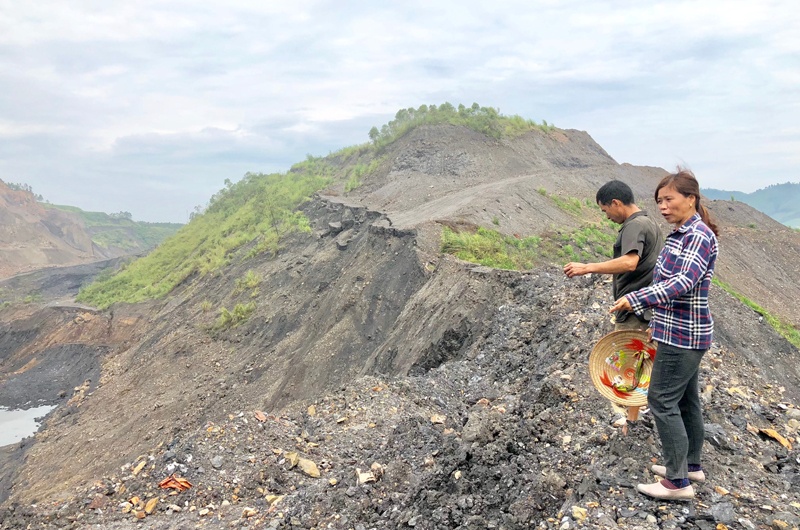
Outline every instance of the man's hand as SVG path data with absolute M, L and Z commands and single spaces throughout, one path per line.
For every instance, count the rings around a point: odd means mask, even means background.
M 629 301 L 625 297 L 621 297 L 623 298 L 618 299 L 609 311 L 609 313 L 614 313 L 621 310 L 632 311 L 632 307 Z
M 564 273 L 570 278 L 577 276 L 581 276 L 590 273 L 589 264 L 580 263 L 574 262 L 570 262 L 564 266 Z

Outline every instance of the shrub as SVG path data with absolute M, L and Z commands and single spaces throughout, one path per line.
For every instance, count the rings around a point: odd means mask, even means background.
M 236 287 L 235 290 L 235 294 L 241 293 L 246 290 L 252 290 L 258 288 L 262 281 L 262 277 L 251 269 L 247 271 L 244 277 L 236 279 L 235 283 Z
M 247 320 L 250 315 L 256 308 L 255 302 L 250 302 L 246 304 L 237 304 L 232 312 L 228 310 L 224 307 L 220 309 L 220 313 L 214 325 L 214 329 L 225 329 L 237 326 Z

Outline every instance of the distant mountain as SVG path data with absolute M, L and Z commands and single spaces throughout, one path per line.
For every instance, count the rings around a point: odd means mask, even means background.
M 130 213 L 122 212 L 109 214 L 101 212 L 89 212 L 73 206 L 55 205 L 45 205 L 46 207 L 75 213 L 82 218 L 87 231 L 95 244 L 105 249 L 126 253 L 133 251 L 149 250 L 179 230 L 184 225 L 178 223 L 133 221 Z
M 111 214 L 96 212 L 85 212 L 75 207 L 44 204 L 28 187 L 6 183 L 0 180 L 0 278 L 47 267 L 74 265 L 127 255 L 138 254 L 152 248 L 179 229 L 182 225 L 171 223 L 150 223 L 134 222 L 127 213 Z
M 751 193 L 721 190 L 709 188 L 701 190 L 706 197 L 715 200 L 719 199 L 740 201 L 757 209 L 783 224 L 796 228 L 800 228 L 800 183 L 791 183 L 787 183 L 772 185 Z

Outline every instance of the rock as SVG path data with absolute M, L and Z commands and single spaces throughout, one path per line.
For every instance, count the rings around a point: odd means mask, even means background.
M 217 455 L 211 458 L 211 464 L 214 469 L 220 469 L 222 468 L 224 464 L 224 460 L 222 456 L 218 455 Z
M 755 530 L 757 529 L 757 525 L 750 521 L 750 520 L 742 518 L 739 518 L 737 522 L 741 525 L 743 529 L 748 530 Z
M 715 521 L 728 525 L 732 523 L 736 520 L 736 516 L 733 504 L 730 502 L 719 502 L 721 503 L 716 503 L 711 506 L 711 514 Z
M 730 438 L 722 426 L 718 424 L 709 423 L 711 424 L 705 424 L 705 438 L 709 443 L 717 448 L 729 451 L 734 451 L 734 449 L 730 443 Z
M 315 478 L 319 478 L 321 475 L 316 463 L 308 459 L 302 457 L 298 459 L 297 466 L 302 472 L 311 477 Z
M 578 506 L 572 506 L 571 512 L 572 514 L 572 518 L 577 521 L 580 522 L 584 521 L 587 517 L 588 513 L 586 509 Z
M 776 512 L 774 518 L 780 520 L 785 521 L 792 526 L 796 526 L 800 525 L 800 512 L 793 513 L 787 512 Z

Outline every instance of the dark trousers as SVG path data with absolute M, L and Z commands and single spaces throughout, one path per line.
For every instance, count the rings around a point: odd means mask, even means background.
M 651 376 L 650 386 L 648 392 L 648 404 L 654 419 L 661 442 L 667 478 L 672 479 L 687 478 L 687 464 L 700 464 L 704 437 L 704 429 L 698 383 L 699 365 L 706 350 L 695 350 L 679 348 L 659 342 Z

